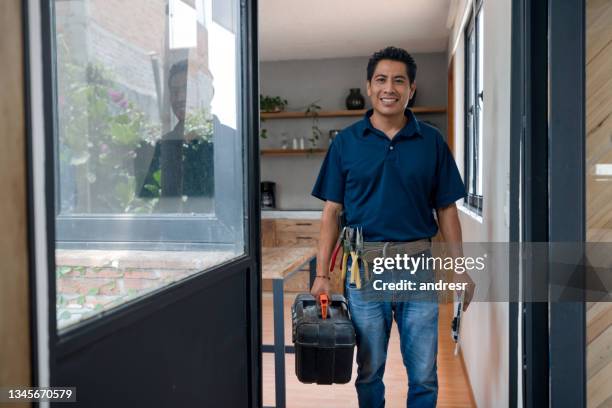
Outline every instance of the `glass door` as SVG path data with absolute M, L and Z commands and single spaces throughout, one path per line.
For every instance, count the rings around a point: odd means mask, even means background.
M 46 131 L 45 140 L 48 224 L 50 316 L 50 385 L 75 387 L 80 406 L 258 406 L 260 385 L 259 214 L 258 202 L 257 89 L 256 4 L 234 0 L 57 0 L 41 3 Z

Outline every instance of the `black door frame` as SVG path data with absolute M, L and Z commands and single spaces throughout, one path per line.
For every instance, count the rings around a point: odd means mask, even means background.
M 582 244 L 586 239 L 585 148 L 586 144 L 585 51 L 586 34 L 585 11 L 585 0 L 566 1 L 560 0 L 549 0 L 548 18 L 549 22 L 549 48 L 548 57 L 550 62 L 549 81 L 549 216 L 549 242 L 570 242 Z M 550 405 L 556 407 L 586 407 L 586 313 L 583 289 L 581 301 L 557 300 L 559 292 L 567 288 L 549 280 L 549 293 L 553 301 L 549 304 L 550 356 Z M 553 246 L 550 251 L 553 258 L 558 249 Z M 581 256 L 582 250 L 577 250 L 577 256 Z M 584 284 L 584 271 L 581 278 Z
M 244 288 L 246 325 L 243 330 L 247 345 L 248 407 L 262 407 L 261 343 L 262 330 L 261 321 L 261 260 L 260 237 L 259 162 L 259 117 L 257 0 L 240 0 L 238 4 L 241 20 L 240 28 L 242 39 L 240 52 L 242 60 L 241 69 L 243 92 L 240 115 L 244 124 L 243 140 L 245 152 L 243 165 L 246 172 L 244 206 L 246 218 L 245 243 L 246 250 L 244 255 L 198 275 L 164 288 L 152 296 L 145 297 L 135 302 L 118 307 L 102 319 L 91 319 L 60 335 L 57 330 L 55 310 L 56 287 L 55 282 L 55 180 L 53 140 L 55 129 L 54 77 L 53 24 L 52 1 L 38 0 L 40 16 L 42 60 L 43 114 L 44 118 L 45 192 L 46 237 L 47 253 L 46 265 L 48 273 L 48 316 L 38 316 L 32 305 L 33 327 L 37 326 L 36 319 L 46 319 L 48 323 L 50 386 L 56 385 L 57 360 L 151 316 L 164 308 L 189 297 L 196 292 L 210 287 L 234 275 L 243 275 L 245 282 Z M 26 112 L 28 139 L 28 159 L 32 156 L 31 148 L 33 141 L 32 109 L 28 104 Z M 37 41 L 26 34 L 24 44 L 25 78 L 30 78 L 30 41 Z M 34 217 L 33 204 L 35 195 L 34 182 L 29 182 L 29 197 L 30 215 Z M 29 20 L 28 2 L 24 2 L 24 32 L 29 33 L 28 25 L 36 23 Z M 39 364 L 33 360 L 34 374 L 34 385 L 39 385 L 38 368 Z M 36 274 L 32 265 L 30 277 L 32 289 L 36 287 Z M 35 345 L 37 341 L 33 339 L 33 358 L 37 357 Z M 28 99 L 31 91 L 28 87 Z
M 547 1 L 515 0 L 512 6 L 512 70 L 510 173 L 510 239 L 512 252 L 509 261 L 509 287 L 511 299 L 509 314 L 509 408 L 516 408 L 520 399 L 525 407 L 539 407 L 548 405 L 548 372 L 546 360 L 537 365 L 527 363 L 538 357 L 545 359 L 547 355 L 548 339 L 547 321 L 548 309 L 547 303 L 518 302 L 519 294 L 541 292 L 546 286 L 547 274 L 532 263 L 524 262 L 516 242 L 544 242 L 548 240 L 547 195 L 547 120 L 546 115 L 547 79 L 546 42 L 547 34 L 546 15 Z M 520 320 L 522 329 L 522 336 L 518 337 Z M 522 379 L 522 388 L 518 387 L 519 374 Z M 521 270 L 523 278 L 522 283 L 519 275 Z
M 263 406 L 262 363 L 262 295 L 261 280 L 262 272 L 261 235 L 260 162 L 259 131 L 260 133 L 259 79 L 258 0 L 240 0 L 239 4 L 241 17 L 245 23 L 243 34 L 242 53 L 246 66 L 243 72 L 242 82 L 245 94 L 243 111 L 245 115 L 245 127 L 247 134 L 245 146 L 247 150 L 245 168 L 247 172 L 247 192 L 244 203 L 250 223 L 247 231 L 248 245 L 251 257 L 250 272 L 247 277 L 248 334 L 250 338 L 249 363 L 250 387 L 249 403 L 251 408 L 258 408 Z
M 512 2 L 511 31 L 511 59 L 513 63 L 511 67 L 511 101 L 510 160 L 509 235 L 510 249 L 521 241 L 521 189 L 521 148 L 524 129 L 523 122 L 525 102 L 524 97 L 525 93 L 526 61 L 525 45 L 526 20 L 525 2 L 517 0 Z M 519 392 L 518 387 L 519 363 L 519 345 L 521 341 L 518 336 L 519 330 L 520 303 L 512 300 L 518 299 L 520 291 L 519 265 L 520 255 L 517 250 L 511 252 L 509 258 L 509 312 L 508 333 L 509 365 L 508 369 L 509 387 L 509 393 L 508 408 L 514 408 L 518 407 Z
M 513 36 L 517 43 L 514 49 L 519 59 L 514 60 L 513 69 L 517 84 L 513 89 L 513 130 L 515 189 L 516 198 L 513 202 L 517 208 L 514 213 L 517 218 L 513 221 L 515 238 L 519 242 L 545 242 L 549 241 L 548 228 L 548 161 L 547 74 L 548 70 L 547 51 L 547 0 L 520 0 L 515 3 L 516 19 L 519 26 Z M 523 405 L 529 408 L 548 406 L 549 394 L 548 349 L 548 302 L 521 302 L 522 336 L 514 341 L 514 364 L 520 361 L 522 382 L 522 389 L 514 388 L 515 395 L 523 401 Z M 515 253 L 517 259 L 514 266 L 520 268 L 522 279 L 520 289 L 524 299 L 546 299 L 548 273 L 544 265 L 536 263 L 536 259 L 530 258 L 526 259 Z M 519 361 L 516 351 L 520 341 L 522 354 Z M 512 372 L 511 381 L 517 381 L 518 372 Z M 515 295 L 519 292 L 517 274 L 515 286 Z M 518 325 L 516 312 L 513 323 Z
M 561 242 L 584 243 L 585 236 L 585 2 L 556 0 L 515 0 L 513 4 L 513 35 L 511 177 L 511 242 Z M 548 302 L 523 302 L 521 312 L 523 338 L 518 339 L 519 310 L 515 303 L 510 304 L 510 407 L 517 407 L 517 398 L 522 398 L 525 407 L 586 407 L 586 323 L 584 302 L 557 301 L 557 296 L 564 288 L 553 282 L 554 273 L 531 261 L 511 261 L 511 270 L 521 263 L 523 299 L 554 299 Z M 519 357 L 516 352 L 520 341 L 522 345 L 523 389 L 517 388 Z M 510 274 L 511 293 L 518 294 L 518 275 Z M 549 245 L 549 260 L 555 256 L 555 246 Z

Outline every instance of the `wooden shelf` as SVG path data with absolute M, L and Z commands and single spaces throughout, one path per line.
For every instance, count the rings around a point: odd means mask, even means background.
M 261 113 L 261 119 L 286 119 L 307 118 L 311 118 L 313 116 L 302 111 L 287 111 L 289 112 L 267 113 Z M 331 117 L 348 117 L 363 116 L 367 110 L 364 109 L 360 110 L 348 110 L 326 111 L 318 111 L 318 117 L 322 118 Z M 410 109 L 415 113 L 425 114 L 446 113 L 446 107 L 414 107 Z
M 327 149 L 264 149 L 260 151 L 261 155 L 270 156 L 297 156 L 315 154 L 325 154 L 327 151 Z

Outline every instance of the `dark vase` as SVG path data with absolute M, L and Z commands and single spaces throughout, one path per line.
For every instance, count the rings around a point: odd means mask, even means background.
M 346 100 L 346 106 L 348 110 L 354 110 L 363 109 L 365 105 L 365 101 L 363 96 L 361 94 L 359 88 L 351 88 L 348 96 Z

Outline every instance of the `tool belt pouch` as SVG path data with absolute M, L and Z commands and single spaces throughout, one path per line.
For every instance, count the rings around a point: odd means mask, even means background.
M 361 277 L 362 287 L 367 285 L 372 278 L 372 269 L 376 258 L 384 258 L 386 257 L 393 258 L 398 254 L 402 256 L 405 254 L 409 256 L 413 256 L 424 252 L 431 249 L 431 242 L 427 239 L 410 242 L 364 242 L 363 250 L 359 260 L 360 265 L 359 270 Z M 355 282 L 350 273 L 350 267 L 351 263 L 349 258 L 349 264 L 347 278 L 350 282 Z

